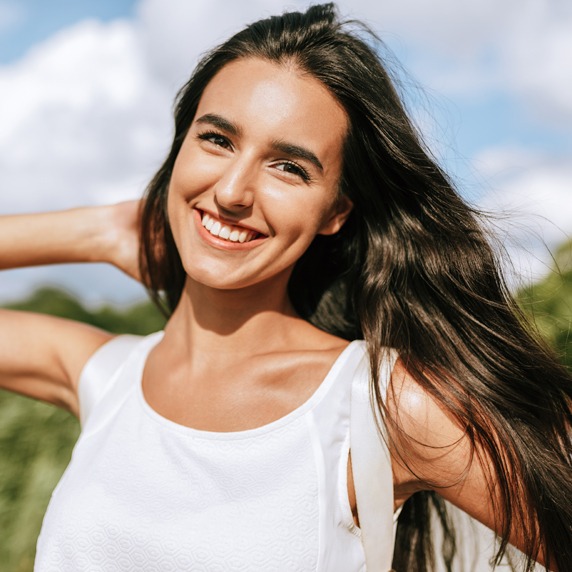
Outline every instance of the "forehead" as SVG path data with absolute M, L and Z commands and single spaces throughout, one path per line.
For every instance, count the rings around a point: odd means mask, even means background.
M 218 114 L 239 126 L 244 135 L 273 140 L 281 139 L 313 146 L 317 152 L 331 154 L 333 147 L 339 154 L 347 129 L 347 117 L 344 109 L 323 84 L 291 63 L 285 64 L 254 58 L 233 61 L 219 71 L 205 88 L 196 113 L 197 118 L 209 113 Z

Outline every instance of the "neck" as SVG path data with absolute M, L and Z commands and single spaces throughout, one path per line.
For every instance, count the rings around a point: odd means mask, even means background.
M 221 290 L 208 287 L 188 278 L 180 301 L 165 330 L 165 341 L 186 354 L 200 354 L 203 358 L 210 354 L 221 356 L 237 354 L 261 353 L 282 347 L 291 334 L 294 324 L 302 321 L 296 314 L 288 297 L 286 284 L 283 279 L 280 284 L 262 284 L 247 288 L 231 290 Z

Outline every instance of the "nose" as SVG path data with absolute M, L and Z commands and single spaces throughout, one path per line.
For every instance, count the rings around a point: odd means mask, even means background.
M 214 186 L 215 203 L 222 209 L 230 212 L 243 211 L 252 207 L 254 199 L 255 183 L 255 168 L 247 161 L 236 158 L 227 168 Z

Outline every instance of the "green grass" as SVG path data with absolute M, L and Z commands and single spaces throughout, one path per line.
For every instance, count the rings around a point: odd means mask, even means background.
M 79 424 L 74 417 L 56 407 L 0 391 L 0 449 L 2 453 L 0 465 L 0 525 L 1 535 L 0 558 L 3 570 L 17 572 L 32 570 L 35 545 L 42 521 L 51 493 L 69 461 L 72 449 L 79 433 Z

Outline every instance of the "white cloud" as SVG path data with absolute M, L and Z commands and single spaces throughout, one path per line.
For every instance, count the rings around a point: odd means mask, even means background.
M 479 206 L 495 214 L 497 231 L 515 265 L 516 273 L 526 280 L 536 279 L 546 274 L 552 265 L 551 252 L 561 243 L 572 236 L 572 165 L 568 157 L 558 157 L 548 156 L 517 148 L 487 149 L 475 161 L 477 167 L 487 178 L 491 189 L 480 201 Z
M 569 130 L 572 124 L 572 3 L 526 3 L 514 25 L 510 30 L 510 36 L 505 43 L 501 62 L 503 71 L 513 93 L 519 94 L 529 109 L 542 119 L 549 120 L 554 124 L 564 123 L 564 127 Z
M 252 0 L 248 2 L 230 2 L 222 0 L 199 0 L 192 2 L 185 0 L 141 0 L 138 11 L 138 25 L 143 43 L 145 58 L 156 77 L 165 81 L 171 91 L 179 88 L 188 78 L 198 60 L 199 56 L 242 28 L 246 24 L 264 17 L 283 12 L 286 6 L 297 10 L 307 2 L 295 1 L 285 2 L 281 0 Z
M 555 126 L 564 121 L 568 129 L 572 124 L 572 5 L 568 0 L 539 1 L 535 0 L 468 0 L 464 2 L 453 0 L 374 2 L 366 0 L 340 1 L 343 11 L 369 19 L 382 34 L 386 33 L 391 40 L 397 36 L 407 46 L 413 47 L 410 68 L 426 84 L 440 91 L 445 91 L 456 96 L 479 97 L 493 89 L 508 93 L 541 119 L 551 119 Z
M 551 117 L 555 124 L 572 123 L 572 27 L 572 4 L 562 0 L 546 3 L 535 0 L 470 0 L 460 3 L 455 0 L 371 2 L 367 0 L 339 0 L 338 5 L 343 16 L 360 18 L 366 21 L 393 45 L 408 45 L 407 54 L 413 54 L 409 66 L 424 84 L 438 91 L 470 98 L 481 97 L 492 89 L 509 93 L 542 119 Z M 240 4 L 219 0 L 204 0 L 190 3 L 185 0 L 142 0 L 139 10 L 139 23 L 146 59 L 152 67 L 154 75 L 163 79 L 173 91 L 187 78 L 199 55 L 250 21 L 287 9 L 301 9 L 308 5 L 307 1 L 260 0 Z
M 389 2 L 371 2 L 367 0 L 347 0 L 339 3 L 342 10 L 359 18 L 366 18 L 372 22 L 377 30 L 402 37 L 410 44 L 421 46 L 426 50 L 441 52 L 447 56 L 457 58 L 475 57 L 481 50 L 484 35 L 495 38 L 507 25 L 512 12 L 517 9 L 520 4 L 519 0 L 505 0 L 501 3 L 491 0 L 468 0 L 464 2 L 458 2 L 454 0 L 433 0 L 429 2 L 420 2 L 416 0 L 405 0 Z M 456 51 L 450 51 L 453 45 Z
M 123 21 L 105 25 L 97 22 L 83 22 L 58 34 L 39 46 L 13 65 L 0 68 L 0 123 L 3 127 L 0 137 L 0 188 L 4 189 L 1 208 L 4 212 L 44 208 L 52 208 L 81 203 L 101 203 L 139 195 L 144 185 L 165 152 L 169 137 L 170 94 L 164 92 L 148 74 L 139 47 L 139 41 L 131 25 Z

